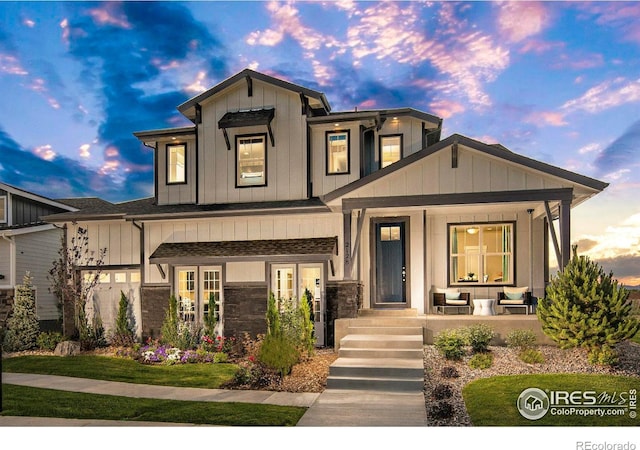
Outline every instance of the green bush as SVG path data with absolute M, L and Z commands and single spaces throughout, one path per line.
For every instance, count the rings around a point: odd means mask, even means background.
M 547 289 L 545 298 L 539 300 L 537 310 L 545 334 L 558 343 L 560 348 L 584 347 L 594 354 L 589 360 L 600 361 L 613 360 L 613 348 L 616 344 L 634 336 L 640 328 L 640 321 L 631 315 L 632 305 L 628 298 L 630 293 L 614 279 L 612 273 L 606 274 L 600 266 L 585 256 L 577 256 L 577 246 L 573 246 L 573 258 L 557 276 L 553 277 Z
M 161 335 L 160 339 L 161 343 L 177 347 L 178 337 L 178 326 L 179 322 L 178 315 L 178 301 L 174 294 L 169 297 L 168 307 L 161 327 Z
M 464 348 L 465 342 L 465 338 L 459 330 L 455 329 L 447 329 L 449 330 L 444 330 L 436 336 L 434 343 L 435 346 L 438 350 L 446 359 L 457 360 L 462 358 L 465 353 Z
M 505 341 L 508 347 L 522 351 L 528 349 L 534 348 L 536 345 L 536 336 L 533 330 L 520 330 L 516 329 L 508 333 L 505 338 Z
M 228 356 L 226 353 L 222 352 L 216 352 L 214 355 L 213 363 L 224 363 L 228 362 L 229 357 Z
M 545 359 L 543 354 L 539 350 L 531 348 L 526 348 L 521 351 L 518 356 L 524 362 L 530 364 L 539 364 L 544 363 Z
M 598 365 L 605 365 L 612 366 L 618 364 L 618 355 L 617 351 L 613 348 L 607 345 L 603 345 L 602 347 L 597 347 L 591 348 L 588 354 L 588 360 L 591 364 Z
M 7 329 L 4 338 L 4 342 L 5 348 L 9 351 L 17 351 L 30 350 L 37 347 L 37 340 L 40 333 L 39 321 L 36 312 L 36 306 L 35 293 L 29 272 L 27 272 L 23 279 L 23 284 L 15 287 L 16 292 L 12 312 L 6 324 Z
M 489 353 L 477 353 L 472 356 L 468 363 L 472 369 L 486 369 L 491 367 L 493 363 L 493 354 Z
M 260 348 L 259 355 L 259 361 L 268 367 L 274 370 L 282 376 L 288 375 L 291 371 L 293 367 L 299 360 L 299 351 L 290 339 L 282 334 L 276 335 L 269 334 L 265 338 Z
M 54 351 L 58 343 L 62 342 L 64 339 L 63 335 L 59 332 L 43 332 L 38 335 L 37 341 L 37 347 L 42 350 L 49 351 Z
M 488 347 L 495 333 L 491 327 L 485 324 L 474 324 L 465 328 L 464 331 L 467 345 L 471 346 L 473 353 L 479 353 L 488 351 Z
M 115 324 L 115 329 L 110 339 L 111 344 L 117 346 L 131 346 L 135 341 L 135 335 L 129 313 L 129 301 L 126 295 L 121 291 L 118 311 Z

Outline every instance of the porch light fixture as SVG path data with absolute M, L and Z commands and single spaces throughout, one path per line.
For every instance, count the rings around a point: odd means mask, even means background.
M 479 232 L 479 228 L 474 226 L 473 227 L 469 227 L 466 232 L 473 235 L 478 233 Z

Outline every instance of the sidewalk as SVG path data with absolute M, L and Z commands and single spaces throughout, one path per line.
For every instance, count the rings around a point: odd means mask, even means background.
M 309 408 L 296 426 L 339 426 L 343 427 L 366 426 L 427 426 L 427 421 L 424 395 L 420 393 L 400 393 L 348 390 L 328 389 L 321 393 L 297 393 L 262 391 L 189 388 L 145 385 L 69 377 L 11 373 L 2 373 L 3 383 L 76 392 L 133 397 L 194 401 L 254 403 L 304 407 Z M 33 426 L 125 426 L 129 427 L 152 426 L 194 426 L 189 424 L 176 424 L 123 421 L 68 419 L 6 416 L 0 416 L 0 427 Z

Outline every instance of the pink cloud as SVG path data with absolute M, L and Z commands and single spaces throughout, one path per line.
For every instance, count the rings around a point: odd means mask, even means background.
M 52 161 L 57 155 L 55 151 L 53 151 L 52 146 L 48 144 L 34 148 L 33 153 L 37 155 L 41 158 L 47 161 Z
M 0 54 L 0 73 L 5 73 L 11 75 L 18 75 L 22 76 L 24 75 L 28 75 L 29 73 L 21 64 L 19 60 L 15 56 L 7 54 Z
M 583 111 L 590 113 L 597 113 L 624 104 L 629 103 L 640 102 L 640 79 L 632 80 L 628 80 L 622 77 L 603 82 L 587 90 L 583 95 L 578 98 L 567 101 L 562 105 L 562 109 L 568 112 Z
M 94 22 L 100 25 L 109 25 L 131 30 L 132 26 L 128 21 L 125 15 L 121 12 L 115 9 L 119 6 L 115 3 L 105 2 L 103 8 L 96 8 L 89 11 L 89 15 L 93 18 Z
M 636 2 L 586 2 L 578 4 L 585 14 L 593 15 L 597 16 L 596 20 L 596 24 L 610 27 L 618 31 L 617 36 L 622 40 L 640 42 L 640 22 L 638 19 L 640 16 L 640 3 Z
M 543 2 L 536 2 L 512 1 L 510 2 L 503 2 L 498 4 L 499 11 L 498 12 L 497 25 L 503 38 L 511 42 L 520 42 L 539 33 L 545 28 L 549 21 L 549 14 Z
M 435 114 L 444 119 L 447 119 L 453 116 L 453 115 L 461 113 L 465 111 L 465 109 L 463 105 L 457 102 L 449 100 L 438 100 L 433 102 L 429 105 L 431 111 Z
M 518 52 L 524 54 L 528 53 L 543 54 L 553 50 L 563 49 L 565 47 L 565 43 L 561 42 L 557 42 L 545 41 L 534 39 L 528 39 L 523 45 Z
M 563 126 L 568 125 L 563 114 L 558 112 L 546 111 L 540 111 L 532 113 L 524 119 L 525 122 L 534 124 L 538 125 L 541 124 L 553 126 Z

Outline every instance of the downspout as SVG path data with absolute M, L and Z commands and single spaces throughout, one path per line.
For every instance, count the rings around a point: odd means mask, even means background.
M 195 203 L 200 205 L 200 197 L 199 174 L 199 126 L 202 122 L 202 108 L 200 104 L 196 102 L 195 107 L 196 112 L 195 123 L 195 195 Z
M 534 210 L 532 208 L 527 210 L 529 217 L 529 276 L 529 285 L 532 293 L 535 297 L 535 294 L 533 284 L 533 263 L 534 259 L 533 254 L 534 249 L 533 240 L 533 218 L 532 214 Z
M 140 275 L 141 281 L 139 291 L 139 310 L 135 312 L 135 316 L 139 318 L 139 325 L 135 322 L 139 332 L 139 336 L 142 337 L 144 330 L 144 318 L 142 313 L 142 309 L 143 293 L 142 293 L 146 278 L 145 275 L 146 271 L 145 268 L 146 266 L 144 258 L 145 247 L 144 242 L 144 224 L 140 225 L 136 223 L 135 219 L 131 221 L 132 225 L 139 229 L 140 233 L 140 256 Z

